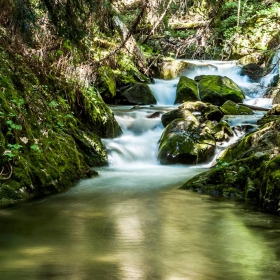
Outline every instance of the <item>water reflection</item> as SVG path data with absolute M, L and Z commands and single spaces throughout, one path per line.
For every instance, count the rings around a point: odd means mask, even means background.
M 131 177 L 120 172 L 102 171 L 99 179 L 84 181 L 66 193 L 10 209 L 0 210 L 0 279 L 8 279 L 128 279 L 203 279 L 279 279 L 280 219 L 276 217 L 257 212 L 237 201 L 213 198 L 195 193 L 175 189 L 183 179 L 179 174 L 185 174 L 181 171 L 174 171 L 173 176 L 179 179 L 175 185 L 170 186 L 162 173 L 162 185 L 156 185 L 152 178 L 148 186 L 143 178 L 143 185 L 137 174 L 130 171 Z M 118 174 L 126 179 L 116 180 Z M 138 182 L 138 189 L 134 185 L 134 180 Z M 158 174 L 157 169 L 149 174 Z M 194 173 L 200 171 L 193 169 Z M 167 171 L 172 175 L 172 170 Z M 125 180 L 129 183 L 122 184 Z

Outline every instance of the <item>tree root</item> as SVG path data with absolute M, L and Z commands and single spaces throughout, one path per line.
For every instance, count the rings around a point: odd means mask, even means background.
M 8 177 L 0 177 L 0 180 L 7 180 L 11 178 L 13 171 L 13 170 L 12 166 L 10 162 L 9 161 L 7 165 L 8 171 L 9 172 L 5 173 L 4 174 L 5 166 L 3 167 L 0 173 L 0 176 L 4 176 L 8 175 Z

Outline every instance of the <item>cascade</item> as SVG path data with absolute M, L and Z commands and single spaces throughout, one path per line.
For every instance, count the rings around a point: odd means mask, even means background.
M 179 78 L 167 81 L 165 80 L 156 79 L 154 84 L 149 85 L 157 100 L 157 105 L 153 107 L 145 106 L 136 109 L 131 106 L 116 106 L 112 107 L 116 118 L 123 131 L 123 135 L 115 139 L 104 139 L 103 141 L 107 149 L 109 162 L 111 167 L 128 167 L 137 166 L 138 168 L 142 166 L 159 166 L 157 159 L 158 140 L 160 139 L 163 130 L 163 126 L 161 122 L 161 115 L 177 107 L 174 103 L 176 95 L 176 88 Z M 243 103 L 263 107 L 271 107 L 272 100 L 267 98 L 262 98 L 265 92 L 264 87 L 256 83 L 252 83 L 248 76 L 241 74 L 241 66 L 237 65 L 236 61 L 227 62 L 217 61 L 195 61 L 185 60 L 194 64 L 198 65 L 197 69 L 185 72 L 185 75 L 190 78 L 200 75 L 217 75 L 226 76 L 235 81 L 238 85 L 245 93 L 246 98 Z M 257 120 L 261 116 L 250 116 L 249 121 L 247 116 L 237 118 L 228 120 L 231 126 L 248 124 L 255 125 Z M 222 143 L 218 145 L 215 155 L 209 163 L 202 166 L 209 167 L 215 162 L 215 158 L 228 146 L 242 136 L 242 133 L 232 138 L 228 143 Z M 158 114 L 151 118 L 151 115 L 156 112 Z M 268 76 L 272 79 L 274 75 Z M 266 78 L 268 83 L 269 77 Z M 276 58 L 273 61 L 275 64 Z
M 271 84 L 279 74 L 279 64 L 280 54 L 280 50 L 278 50 L 273 57 L 273 58 L 270 64 L 269 68 L 272 69 L 267 75 L 261 78 L 260 83 L 263 87 L 269 87 Z

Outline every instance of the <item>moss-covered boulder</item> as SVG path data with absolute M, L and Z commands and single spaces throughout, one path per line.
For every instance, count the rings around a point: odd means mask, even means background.
M 216 106 L 211 104 L 207 104 L 207 106 L 201 111 L 202 121 L 209 120 L 211 121 L 215 121 L 219 122 L 222 118 L 224 114 L 223 113 L 218 106 Z
M 245 97 L 242 91 L 235 82 L 233 82 L 230 78 L 217 75 L 204 75 L 195 77 L 195 79 L 198 83 L 198 88 L 200 97 L 202 102 L 208 102 L 212 104 L 220 106 L 228 100 L 233 101 L 237 103 L 243 102 L 242 101 Z
M 215 140 L 220 142 L 223 141 L 229 141 L 230 139 L 234 134 L 234 132 L 226 121 L 222 120 L 220 122 L 207 120 L 202 126 L 204 125 L 208 127 L 210 129 L 209 133 L 215 138 Z
M 188 101 L 198 101 L 200 100 L 197 88 L 197 83 L 193 80 L 187 77 L 183 76 L 181 76 L 177 86 L 176 95 L 175 101 L 174 104 L 181 103 Z
M 220 108 L 224 115 L 251 115 L 254 113 L 253 110 L 243 105 L 239 105 L 232 101 L 229 100 L 225 102 Z
M 145 105 L 156 104 L 157 102 L 150 88 L 147 84 L 141 83 L 136 83 L 132 85 L 121 94 L 121 104 L 130 105 Z
M 117 92 L 116 85 L 116 80 L 115 75 L 112 69 L 108 66 L 103 66 L 98 68 L 98 76 L 97 74 L 98 85 L 99 91 L 105 102 L 110 103 L 115 97 Z
M 101 137 L 111 138 L 121 134 L 121 129 L 115 119 L 112 111 L 104 102 L 97 90 L 93 87 L 81 86 L 62 77 L 57 78 L 50 75 L 41 76 L 40 73 L 35 72 L 29 60 L 20 55 L 0 49 L 0 87 L 5 90 L 0 90 L 0 167 L 2 171 L 0 175 L 0 205 L 18 202 L 33 197 L 58 192 L 73 185 L 79 179 L 97 174 L 91 170 L 92 167 L 106 165 L 108 161 L 106 149 L 101 141 Z M 10 67 L 18 70 L 16 72 L 10 71 Z
M 191 113 L 188 119 L 176 119 L 171 122 L 165 129 L 159 141 L 159 145 L 158 158 L 161 164 L 174 164 L 178 163 L 189 164 L 194 164 L 205 161 L 210 158 L 213 154 L 215 150 L 216 144 L 214 137 L 209 133 L 209 129 L 202 128 L 197 120 L 194 116 L 192 118 Z
M 165 127 L 174 120 L 179 118 L 182 119 L 186 120 L 190 119 L 194 121 L 196 121 L 194 116 L 193 116 L 189 110 L 181 109 L 176 109 L 162 115 L 161 119 L 164 126 Z
M 280 115 L 280 104 L 277 104 L 275 105 L 266 113 L 264 117 L 267 117 L 273 115 Z
M 218 160 L 216 166 L 209 171 L 193 178 L 184 184 L 182 188 L 192 189 L 198 191 L 226 195 L 237 195 L 244 198 L 250 198 L 257 199 L 262 207 L 267 211 L 279 213 L 280 193 L 280 172 L 280 119 L 265 124 L 256 131 L 250 133 L 246 136 L 238 143 L 228 148 L 222 158 Z
M 276 105 L 274 105 L 262 118 L 258 120 L 257 124 L 259 125 L 263 125 L 269 122 L 278 120 L 280 117 L 280 105 L 278 104 Z

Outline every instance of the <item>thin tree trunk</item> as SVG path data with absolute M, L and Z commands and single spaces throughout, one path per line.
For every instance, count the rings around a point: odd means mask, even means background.
M 162 21 L 164 17 L 169 9 L 173 1 L 174 0 L 170 0 L 167 5 L 164 11 L 158 20 L 155 24 L 153 28 L 148 35 L 143 41 L 142 43 L 145 44 L 154 32 L 158 26 Z
M 240 19 L 240 14 L 241 4 L 241 0 L 238 0 L 238 8 L 237 23 L 237 29 L 239 27 Z

